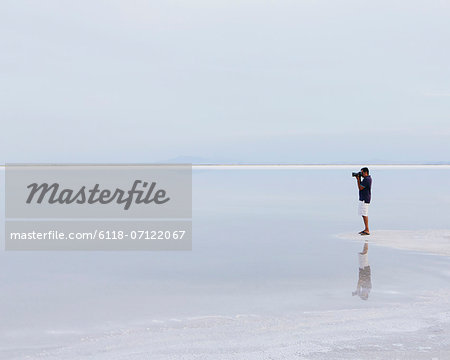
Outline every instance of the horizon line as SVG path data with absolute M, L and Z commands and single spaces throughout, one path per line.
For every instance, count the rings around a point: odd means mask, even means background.
M 357 166 L 355 167 L 361 166 L 362 163 L 178 163 L 174 162 L 172 163 L 168 162 L 166 163 L 162 162 L 160 163 L 20 163 L 0 164 L 0 168 L 5 168 L 8 166 L 137 166 L 160 165 L 190 165 L 193 167 L 256 167 L 260 166 L 265 167 L 309 167 L 332 166 L 338 167 Z M 374 167 L 387 166 L 391 167 L 396 166 L 407 167 L 405 166 L 438 167 L 446 167 L 450 166 L 450 163 L 376 163 L 374 164 L 366 163 L 362 165 Z

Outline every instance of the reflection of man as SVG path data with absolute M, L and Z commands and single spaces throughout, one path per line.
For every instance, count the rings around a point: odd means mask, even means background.
M 362 216 L 365 227 L 359 234 L 364 235 L 370 235 L 369 227 L 368 222 L 368 214 L 369 206 L 371 199 L 371 193 L 372 179 L 369 173 L 369 168 L 365 167 L 361 169 L 361 176 L 356 176 L 359 193 L 359 205 L 358 212 L 360 216 Z M 364 179 L 361 182 L 361 177 Z
M 353 296 L 357 295 L 363 300 L 367 300 L 370 292 L 372 288 L 371 277 L 371 271 L 368 260 L 368 242 L 366 241 L 363 248 L 363 251 L 359 253 L 359 277 L 356 289 L 356 291 L 352 292 Z

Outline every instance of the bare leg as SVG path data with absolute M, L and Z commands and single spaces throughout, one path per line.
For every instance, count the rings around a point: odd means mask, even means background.
M 370 233 L 369 229 L 368 220 L 368 216 L 362 216 L 364 223 L 365 227 L 364 231 L 368 233 Z

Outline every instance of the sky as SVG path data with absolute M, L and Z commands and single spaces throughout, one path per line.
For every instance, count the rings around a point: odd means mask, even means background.
M 161 162 L 182 157 L 197 162 L 300 163 L 449 162 L 450 148 L 450 1 L 361 1 L 287 0 L 260 1 L 238 0 L 128 1 L 2 0 L 0 6 L 0 162 L 87 162 L 130 163 Z

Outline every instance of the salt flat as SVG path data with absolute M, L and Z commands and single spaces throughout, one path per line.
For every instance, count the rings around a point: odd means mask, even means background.
M 35 359 L 53 360 L 96 359 L 177 360 L 212 359 L 272 360 L 277 359 L 384 359 L 450 359 L 450 283 L 449 230 L 440 228 L 448 222 L 449 194 L 436 187 L 429 187 L 430 181 L 450 182 L 450 167 L 373 167 L 373 203 L 370 210 L 372 235 L 364 238 L 356 234 L 363 224 L 357 213 L 357 189 L 351 173 L 357 166 L 287 167 L 193 167 L 193 251 L 186 252 L 0 252 L 0 360 Z M 368 255 L 373 287 L 367 301 L 352 295 L 358 280 L 358 255 L 366 238 L 369 243 Z
M 444 229 L 432 229 L 430 230 L 379 230 L 371 231 L 371 235 L 362 237 L 361 235 L 352 233 L 341 233 L 335 236 L 341 239 L 345 239 L 357 241 L 368 240 L 373 245 L 377 245 L 406 250 L 423 252 L 440 255 L 450 256 L 450 230 Z
M 351 308 L 342 310 L 304 312 L 282 316 L 272 316 L 252 314 L 237 314 L 233 316 L 205 316 L 143 321 L 139 324 L 83 334 L 82 332 L 66 341 L 64 345 L 48 346 L 35 349 L 25 346 L 19 351 L 2 349 L 0 356 L 8 360 L 31 359 L 60 360 L 84 359 L 89 360 L 149 359 L 156 360 L 234 359 L 238 360 L 313 359 L 418 359 L 448 359 L 450 355 L 450 331 L 449 292 L 440 291 L 423 294 L 420 300 L 410 304 L 399 303 L 384 307 Z M 53 334 L 56 340 L 63 331 L 54 331 Z

